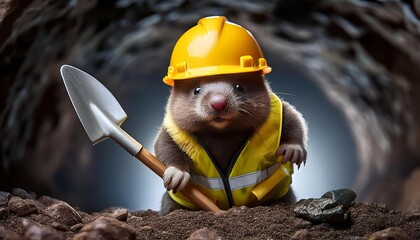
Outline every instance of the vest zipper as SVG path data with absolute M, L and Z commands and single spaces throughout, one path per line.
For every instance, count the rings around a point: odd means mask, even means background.
M 231 187 L 229 181 L 229 177 L 232 171 L 234 166 L 236 163 L 239 156 L 246 145 L 248 141 L 247 139 L 238 150 L 235 154 L 232 160 L 231 160 L 227 169 L 225 177 L 222 178 L 224 183 L 225 187 L 229 202 L 230 207 L 233 207 L 234 205 L 233 196 L 231 191 Z
M 207 154 L 218 172 L 221 177 L 224 186 L 224 190 L 226 194 L 230 208 L 234 206 L 234 202 L 229 181 L 229 175 L 230 175 L 237 160 L 240 154 L 246 145 L 248 141 L 249 140 L 246 140 L 240 149 L 236 152 L 234 156 L 230 162 L 226 171 L 227 172 L 223 172 L 216 161 L 215 162 L 214 157 L 203 143 L 200 138 L 196 136 L 196 138 Z

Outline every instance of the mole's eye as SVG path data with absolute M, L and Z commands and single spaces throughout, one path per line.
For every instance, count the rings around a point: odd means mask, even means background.
M 194 90 L 194 95 L 197 95 L 201 92 L 201 88 L 200 87 L 196 87 Z
M 235 91 L 240 91 L 238 92 L 244 93 L 244 89 L 242 85 L 238 84 L 234 84 L 236 85 L 234 87 Z

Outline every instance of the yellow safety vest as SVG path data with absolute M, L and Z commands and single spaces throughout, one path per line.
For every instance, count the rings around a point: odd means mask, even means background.
M 279 98 L 275 94 L 271 94 L 271 111 L 267 120 L 259 130 L 249 139 L 237 158 L 235 163 L 228 176 L 219 171 L 203 147 L 194 136 L 180 129 L 175 124 L 170 114 L 168 112 L 164 120 L 164 127 L 174 141 L 180 148 L 185 153 L 193 160 L 193 166 L 191 174 L 191 180 L 200 190 L 217 204 L 222 209 L 227 209 L 233 206 L 253 206 L 258 205 L 266 201 L 280 198 L 286 194 L 292 181 L 291 177 L 293 170 L 289 163 L 281 164 L 281 157 L 276 159 L 274 153 L 279 146 L 281 134 L 282 118 L 282 104 Z M 169 193 L 173 200 L 186 207 L 192 209 L 199 209 L 180 193 L 174 194 L 171 190 Z

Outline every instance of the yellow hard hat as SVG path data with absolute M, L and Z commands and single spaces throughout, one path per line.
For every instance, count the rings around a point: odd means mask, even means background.
M 229 22 L 226 17 L 220 16 L 201 18 L 196 25 L 183 34 L 177 42 L 173 50 L 167 75 L 163 80 L 167 85 L 174 86 L 174 80 L 181 80 L 205 76 L 225 74 L 238 73 L 261 71 L 265 74 L 271 73 L 271 69 L 267 64 L 260 47 L 251 33 L 239 25 Z

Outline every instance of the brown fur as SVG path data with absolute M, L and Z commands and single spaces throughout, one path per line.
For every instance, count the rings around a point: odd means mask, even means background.
M 267 82 L 259 72 L 253 73 L 222 75 L 175 81 L 175 85 L 172 89 L 166 110 L 170 112 L 178 127 L 196 136 L 207 149 L 216 161 L 222 171 L 226 171 L 231 160 L 235 154 L 258 129 L 264 124 L 270 111 L 270 96 L 271 90 Z M 183 171 L 190 172 L 192 165 L 192 160 L 180 150 L 164 128 L 162 128 L 155 143 L 155 154 L 165 165 L 175 167 Z M 287 102 L 283 101 L 283 125 L 281 143 L 290 143 L 299 144 L 302 148 L 306 149 L 307 132 L 305 121 L 299 112 Z M 216 92 L 228 98 L 229 106 L 225 111 L 221 112 L 214 111 L 208 103 L 209 97 Z M 181 207 L 165 194 L 162 203 L 161 213 L 163 214 Z M 235 89 L 235 85 L 239 83 L 243 87 L 244 93 Z M 195 96 L 194 89 L 198 86 L 202 87 L 200 93 Z M 226 118 L 225 123 L 218 125 L 217 118 Z M 288 199 L 295 199 L 289 195 Z M 305 157 L 306 159 L 306 150 L 304 150 Z
M 296 144 L 300 145 L 303 149 L 304 153 L 304 160 L 307 156 L 307 152 L 308 130 L 307 125 L 301 113 L 296 110 L 294 106 L 287 102 L 282 99 L 283 109 L 283 119 L 282 132 L 280 144 Z

